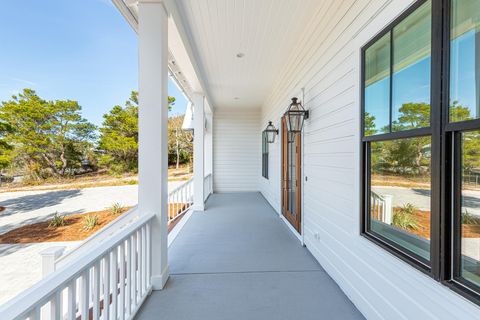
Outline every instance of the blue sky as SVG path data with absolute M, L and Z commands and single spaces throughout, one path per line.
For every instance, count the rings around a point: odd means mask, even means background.
M 471 117 L 476 118 L 480 117 L 477 111 L 476 100 L 476 95 L 477 91 L 476 87 L 475 70 L 475 30 L 472 30 L 451 41 L 450 84 L 450 101 L 458 101 L 459 105 L 470 108 Z M 392 121 L 398 119 L 398 110 L 402 104 L 412 102 L 430 102 L 430 74 L 429 70 L 431 61 L 430 56 L 395 73 L 393 80 L 394 88 Z M 375 117 L 376 128 L 379 132 L 389 121 L 389 78 L 384 78 L 367 87 L 365 93 L 365 101 L 366 111 Z
M 107 112 L 115 105 L 123 105 L 130 95 L 131 90 L 137 89 L 138 75 L 137 37 L 135 33 L 109 0 L 16 0 L 2 2 L 2 11 L 10 14 L 4 14 L 0 20 L 0 101 L 6 100 L 26 87 L 35 89 L 41 97 L 49 100 L 64 99 L 78 100 L 83 109 L 83 116 L 98 126 L 102 121 L 102 115 Z M 170 114 L 184 113 L 187 102 L 173 82 L 169 80 L 169 94 L 178 100 Z

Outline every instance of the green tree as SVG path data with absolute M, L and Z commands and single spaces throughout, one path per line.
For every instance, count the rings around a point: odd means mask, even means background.
M 183 120 L 185 115 L 177 115 L 169 118 L 168 123 L 168 140 L 169 160 L 169 164 L 175 164 L 176 168 L 179 168 L 180 163 L 190 163 L 193 156 L 193 136 L 191 132 L 185 131 L 182 128 Z
M 402 130 L 411 129 L 430 126 L 430 104 L 424 103 L 406 103 L 401 106 L 399 110 L 400 114 L 396 123 L 398 126 L 397 130 Z
M 129 99 L 124 106 L 114 106 L 109 113 L 104 115 L 104 120 L 100 129 L 99 148 L 103 154 L 98 161 L 100 165 L 118 173 L 125 172 L 136 172 L 138 168 L 138 92 L 132 91 Z M 168 97 L 169 102 L 168 107 L 170 110 L 175 101 L 175 97 Z
M 367 112 L 365 112 L 364 115 L 364 126 L 365 136 L 368 136 L 373 135 L 377 133 L 377 131 L 375 127 L 375 120 L 376 120 L 375 116 L 371 115 Z
M 34 178 L 44 178 L 51 175 L 64 176 L 73 171 L 69 170 L 79 166 L 82 156 L 92 145 L 92 141 L 95 137 L 95 126 L 81 116 L 81 107 L 76 101 L 66 100 L 47 101 L 39 97 L 34 90 L 24 89 L 22 93 L 8 101 L 2 102 L 0 106 L 0 121 L 9 126 L 10 130 L 4 131 L 4 142 L 13 148 L 9 153 L 9 158 L 14 161 L 16 165 L 27 171 Z

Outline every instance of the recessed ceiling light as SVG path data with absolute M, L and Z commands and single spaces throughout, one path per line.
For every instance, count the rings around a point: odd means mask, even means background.
M 238 58 L 243 58 L 244 57 L 244 53 L 240 53 L 242 52 L 236 54 L 237 59 Z

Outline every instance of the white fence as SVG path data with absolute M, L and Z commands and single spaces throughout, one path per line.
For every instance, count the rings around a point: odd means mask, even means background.
M 169 220 L 170 223 L 177 218 L 189 209 L 193 204 L 193 196 L 194 192 L 193 185 L 193 179 L 190 179 L 185 183 L 179 186 L 170 192 L 168 196 Z
M 0 307 L 1 319 L 27 319 L 31 320 L 50 319 L 86 320 L 91 318 L 96 319 L 132 319 L 151 289 L 150 277 L 151 245 L 150 225 L 153 214 L 140 217 L 124 228 L 121 232 L 102 242 L 96 243 L 86 255 L 75 257 L 60 267 L 56 272 L 49 275 L 33 286 Z
M 371 214 L 372 218 L 387 224 L 391 224 L 393 216 L 392 207 L 392 195 L 380 195 L 372 191 L 371 192 L 371 202 L 370 206 Z

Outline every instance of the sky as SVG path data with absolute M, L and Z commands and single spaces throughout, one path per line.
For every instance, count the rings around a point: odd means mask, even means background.
M 82 108 L 82 115 L 95 125 L 101 125 L 103 114 L 108 112 L 114 105 L 124 105 L 132 90 L 136 90 L 138 86 L 138 69 L 137 36 L 128 23 L 109 0 L 17 0 L 2 2 L 2 17 L 0 21 L 0 101 L 9 100 L 13 94 L 18 94 L 24 88 L 34 89 L 40 97 L 49 100 L 69 99 L 78 101 Z M 177 98 L 170 115 L 183 114 L 187 103 L 186 99 L 173 82 L 169 80 L 169 95 Z
M 475 74 L 476 67 L 475 54 L 475 30 L 472 30 L 451 41 L 450 82 L 450 101 L 458 101 L 459 105 L 470 109 L 470 113 L 473 118 L 479 118 L 480 115 L 477 109 L 476 97 L 477 93 Z M 393 79 L 393 85 L 394 93 L 392 102 L 393 108 L 392 120 L 397 120 L 399 114 L 398 110 L 403 103 L 415 102 L 417 103 L 421 102 L 430 103 L 430 74 L 429 70 L 431 61 L 430 57 L 427 57 L 395 73 Z M 389 123 L 389 78 L 384 78 L 372 84 L 366 88 L 365 95 L 365 103 L 366 111 L 376 118 L 375 124 L 378 131 Z

